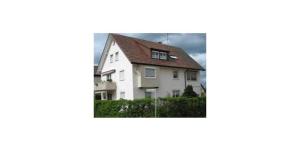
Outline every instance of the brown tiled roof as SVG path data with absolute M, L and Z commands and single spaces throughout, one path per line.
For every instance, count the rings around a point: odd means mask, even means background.
M 177 47 L 167 45 L 149 41 L 144 40 L 125 36 L 117 34 L 111 34 L 113 38 L 119 46 L 123 51 L 127 57 L 131 62 L 131 63 L 144 64 L 163 66 L 192 69 L 203 70 L 205 70 L 204 69 L 182 49 Z M 156 49 L 166 51 L 168 51 L 170 56 L 171 55 L 175 56 L 178 58 L 171 61 L 170 60 L 166 60 L 152 59 L 151 56 L 151 49 Z

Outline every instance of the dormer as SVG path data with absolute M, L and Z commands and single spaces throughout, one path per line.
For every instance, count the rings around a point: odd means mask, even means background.
M 154 59 L 164 60 L 168 60 L 168 53 L 170 52 L 166 51 L 157 49 L 151 49 L 151 58 Z

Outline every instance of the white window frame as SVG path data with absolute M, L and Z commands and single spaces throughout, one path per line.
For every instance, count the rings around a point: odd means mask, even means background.
M 125 71 L 123 70 L 122 69 L 119 73 L 119 79 L 120 81 L 124 81 L 125 79 Z M 123 77 L 120 75 L 123 74 Z M 121 73 L 122 72 L 124 73 Z
M 120 99 L 125 99 L 125 93 L 126 95 L 125 91 L 121 91 L 120 94 Z
M 180 95 L 180 90 L 172 90 L 172 97 L 179 97 Z M 179 92 L 178 93 L 178 96 L 176 96 L 177 93 L 175 95 L 175 92 Z
M 145 67 L 144 70 L 144 78 L 156 78 L 156 68 L 152 67 Z M 154 77 L 147 77 L 146 74 L 146 69 L 154 69 Z
M 146 91 L 145 92 L 145 98 L 152 98 L 152 93 L 154 92 Z M 150 97 L 146 97 L 147 93 L 148 95 L 150 92 Z
M 111 54 L 110 57 L 110 63 L 113 63 L 113 54 Z
M 159 52 L 159 59 L 163 60 L 167 60 L 167 52 Z M 165 54 L 164 55 L 165 58 L 163 58 L 162 59 L 161 54 Z
M 151 54 L 151 58 L 154 59 L 159 59 L 159 51 L 152 50 Z M 157 57 L 153 57 L 153 53 L 157 54 L 155 56 Z
M 197 71 L 188 71 L 186 75 L 187 80 L 186 78 L 186 80 L 191 81 L 197 81 L 197 73 L 198 75 Z M 192 73 L 195 73 L 195 80 L 192 80 Z
M 116 52 L 115 55 L 115 61 L 118 61 L 119 59 L 119 52 Z
M 174 79 L 179 79 L 179 74 L 178 70 L 173 70 L 172 75 L 173 79 Z M 174 77 L 174 73 L 176 72 L 177 73 L 177 77 L 175 78 Z

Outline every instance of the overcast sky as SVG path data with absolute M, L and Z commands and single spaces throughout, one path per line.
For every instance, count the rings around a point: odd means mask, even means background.
M 194 59 L 203 67 L 206 69 L 206 34 L 204 33 L 169 33 L 167 39 L 167 34 L 165 33 L 118 33 L 120 34 L 132 37 L 134 37 L 138 38 L 155 42 L 162 42 L 165 44 L 174 46 L 179 47 L 183 49 Z M 94 36 L 94 64 L 98 64 L 103 49 L 107 38 L 108 33 L 95 33 Z M 206 72 L 201 72 L 201 82 L 205 84 L 206 82 Z

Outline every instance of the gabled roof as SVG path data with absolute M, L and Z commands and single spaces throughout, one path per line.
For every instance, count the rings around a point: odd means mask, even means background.
M 201 70 L 205 69 L 202 67 L 181 48 L 163 44 L 144 40 L 125 36 L 117 34 L 111 34 L 113 38 L 122 50 L 127 57 L 131 63 L 142 64 L 154 65 L 171 67 L 182 68 Z M 151 56 L 151 49 L 156 49 L 166 51 L 171 55 L 175 56 L 178 58 L 171 61 L 166 60 L 152 59 Z
M 142 64 L 143 64 L 172 67 L 181 68 L 193 69 L 200 70 L 206 70 L 202 67 L 193 59 L 182 49 L 177 47 L 172 46 L 154 42 L 144 40 L 125 36 L 117 34 L 111 34 L 112 37 L 122 50 L 131 63 Z M 169 55 L 176 56 L 177 58 L 170 61 L 171 60 L 166 60 L 152 59 L 151 56 L 151 51 L 152 49 L 156 49 L 164 51 L 168 51 Z

